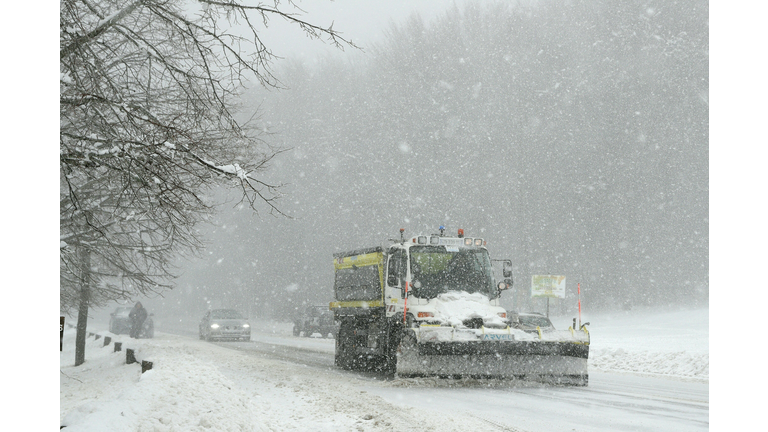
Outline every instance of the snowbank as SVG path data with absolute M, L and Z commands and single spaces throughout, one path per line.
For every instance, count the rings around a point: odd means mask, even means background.
M 458 415 L 425 415 L 416 408 L 395 406 L 378 396 L 361 389 L 358 383 L 331 367 L 324 369 L 298 366 L 294 363 L 243 354 L 237 351 L 195 339 L 156 332 L 156 338 L 149 340 L 134 340 L 123 337 L 123 352 L 114 352 L 113 345 L 103 348 L 103 339 L 88 338 L 86 350 L 86 363 L 78 367 L 73 366 L 75 332 L 71 329 L 64 334 L 64 350 L 61 354 L 60 403 L 60 420 L 66 432 L 138 431 L 171 432 L 294 431 L 309 430 L 321 432 L 409 430 L 416 422 L 426 430 L 454 431 L 482 430 L 482 421 Z M 139 364 L 125 365 L 125 347 L 136 349 L 137 360 L 153 361 L 153 369 L 142 374 Z M 320 342 L 332 346 L 332 340 L 302 340 Z
M 135 431 L 142 430 L 165 431 L 208 431 L 212 430 L 233 431 L 267 431 L 258 423 L 259 415 L 250 401 L 251 396 L 245 393 L 219 371 L 218 366 L 209 359 L 204 359 L 187 346 L 187 341 L 181 338 L 172 339 L 138 340 L 123 338 L 124 351 L 114 352 L 113 345 L 103 347 L 103 339 L 88 338 L 86 346 L 86 363 L 79 367 L 69 365 L 74 357 L 74 329 L 65 330 L 64 350 L 61 354 L 61 425 L 67 425 L 66 431 Z M 126 348 L 133 348 L 139 361 L 153 361 L 153 369 L 142 374 L 139 364 L 125 365 Z
M 637 373 L 705 381 L 709 381 L 709 309 L 665 311 L 643 310 L 593 316 L 588 315 L 582 316 L 582 322 L 591 322 L 589 328 L 591 339 L 589 362 L 590 370 Z M 565 328 L 572 324 L 572 320 L 564 319 L 560 320 L 552 319 L 558 329 Z
M 708 381 L 709 375 L 709 354 L 699 353 L 691 353 L 683 351 L 673 352 L 655 352 L 645 351 L 629 352 L 621 348 L 590 348 L 589 366 L 591 370 L 598 370 L 618 372 L 630 372 L 701 380 Z

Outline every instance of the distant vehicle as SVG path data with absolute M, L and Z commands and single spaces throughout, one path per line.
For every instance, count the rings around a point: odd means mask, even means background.
M 509 311 L 508 314 L 509 319 L 513 326 L 529 333 L 537 333 L 537 326 L 543 332 L 555 331 L 555 327 L 545 315 L 533 312 L 527 313 L 517 313 Z M 515 322 L 515 316 L 517 319 Z
M 293 335 L 308 337 L 318 332 L 324 338 L 330 335 L 335 338 L 338 331 L 338 325 L 334 321 L 334 314 L 326 305 L 320 306 L 311 306 L 307 307 L 300 317 L 294 320 Z
M 118 334 L 129 334 L 131 329 L 132 325 L 129 315 L 132 308 L 130 307 L 118 307 L 111 313 L 110 313 L 109 330 L 111 333 Z
M 118 307 L 110 314 L 109 329 L 110 332 L 116 334 L 130 334 L 131 332 L 132 322 L 129 316 L 132 307 L 128 306 L 126 307 Z M 154 314 L 150 313 L 144 322 L 141 330 L 139 334 L 139 338 L 154 338 L 154 327 L 153 318 Z
M 232 309 L 214 309 L 207 312 L 200 322 L 199 327 L 199 338 L 207 340 L 222 339 L 244 340 L 249 341 L 251 336 L 251 329 L 248 320 L 236 310 Z

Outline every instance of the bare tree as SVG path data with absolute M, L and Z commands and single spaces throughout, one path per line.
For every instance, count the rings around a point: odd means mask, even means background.
M 194 226 L 208 217 L 215 206 L 205 194 L 223 182 L 242 189 L 242 198 L 257 212 L 264 208 L 271 214 L 283 214 L 275 202 L 280 198 L 280 185 L 271 183 L 262 176 L 273 158 L 284 151 L 261 142 L 257 131 L 235 120 L 238 92 L 248 81 L 271 87 L 280 85 L 269 69 L 275 56 L 261 41 L 260 34 L 272 19 L 283 19 L 295 24 L 311 38 L 325 39 L 337 47 L 355 46 L 331 29 L 310 24 L 285 8 L 301 11 L 290 1 L 249 4 L 243 1 L 117 0 L 62 0 L 60 12 L 60 300 L 62 312 L 78 311 L 76 366 L 83 362 L 87 311 L 108 301 L 161 292 L 171 286 L 172 272 L 171 260 L 176 254 L 194 252 L 202 245 Z

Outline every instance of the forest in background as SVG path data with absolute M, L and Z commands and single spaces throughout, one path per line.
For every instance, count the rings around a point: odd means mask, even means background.
M 238 305 L 255 315 L 284 316 L 303 304 L 327 302 L 332 299 L 332 253 L 388 243 L 405 227 L 406 236 L 437 232 L 438 225 L 486 239 L 492 258 L 509 258 L 515 263 L 515 288 L 502 297 L 507 308 L 542 310 L 529 299 L 531 274 L 565 274 L 569 298 L 557 306 L 562 311 L 574 309 L 577 282 L 582 284 L 582 302 L 595 310 L 641 305 L 705 305 L 708 301 L 708 68 L 708 5 L 707 1 L 596 1 L 471 2 L 450 8 L 428 23 L 416 15 L 402 23 L 393 23 L 377 45 L 347 55 L 322 58 L 315 67 L 290 61 L 276 73 L 286 90 L 251 89 L 243 98 L 244 115 L 254 117 L 269 143 L 288 150 L 273 161 L 270 176 L 286 184 L 279 208 L 292 218 L 256 216 L 236 204 L 224 206 L 207 234 L 211 242 L 202 261 L 181 263 L 184 270 L 177 291 L 186 296 L 185 307 Z

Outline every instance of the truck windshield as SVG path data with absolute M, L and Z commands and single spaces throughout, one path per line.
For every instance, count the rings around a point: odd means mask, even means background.
M 451 291 L 464 291 L 470 293 L 480 292 L 492 298 L 496 296 L 490 259 L 487 250 L 483 249 L 457 248 L 447 248 L 443 246 L 414 246 L 409 249 L 413 292 L 415 296 L 422 298 L 434 298 L 439 294 Z

